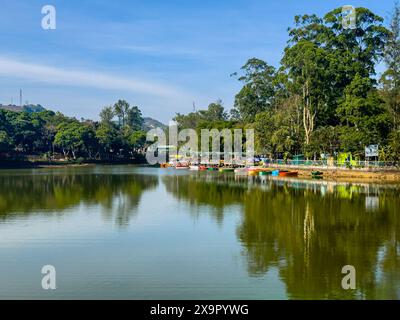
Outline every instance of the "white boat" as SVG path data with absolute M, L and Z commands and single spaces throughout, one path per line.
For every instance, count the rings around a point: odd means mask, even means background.
M 180 165 L 182 166 L 176 166 L 175 169 L 184 170 L 189 169 L 189 166 L 184 166 Z
M 195 165 L 191 165 L 190 164 L 189 169 L 192 170 L 198 171 L 199 170 L 199 166 Z

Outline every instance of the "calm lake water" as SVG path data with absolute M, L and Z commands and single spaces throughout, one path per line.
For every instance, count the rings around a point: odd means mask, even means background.
M 400 185 L 347 184 L 322 181 L 291 180 L 266 178 L 238 177 L 231 173 L 178 171 L 174 170 L 128 166 L 95 166 L 91 167 L 0 171 L 0 298 L 45 298 L 176 299 L 400 299 Z M 41 267 L 50 264 L 57 270 L 57 290 L 42 290 Z M 341 286 L 343 276 L 341 272 L 343 265 L 353 265 L 356 270 L 356 290 L 343 290 Z

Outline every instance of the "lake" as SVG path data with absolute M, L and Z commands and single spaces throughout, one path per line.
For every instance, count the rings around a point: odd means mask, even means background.
M 364 184 L 263 177 L 235 177 L 234 173 L 200 172 L 132 166 L 91 166 L 87 167 L 7 170 L 0 170 L 0 298 L 26 299 L 102 298 L 113 299 L 400 299 L 400 185 L 386 184 Z M 42 277 L 41 269 L 45 265 L 53 265 L 56 270 L 57 290 L 44 290 L 41 285 Z M 353 265 L 356 271 L 356 289 L 344 290 L 341 285 L 344 275 L 341 268 L 346 265 Z

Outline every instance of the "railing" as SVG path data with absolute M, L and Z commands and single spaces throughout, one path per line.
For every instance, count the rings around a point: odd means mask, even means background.
M 388 170 L 395 169 L 397 170 L 400 169 L 400 161 L 376 161 L 354 160 L 349 161 L 325 160 L 307 160 L 276 159 L 264 161 L 265 164 L 272 166 L 274 165 L 283 166 L 306 167 L 335 168 L 362 169 L 384 169 Z

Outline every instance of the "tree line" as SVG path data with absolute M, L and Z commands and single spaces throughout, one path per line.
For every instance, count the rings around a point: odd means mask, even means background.
M 174 119 L 180 128 L 209 129 L 255 128 L 256 152 L 274 158 L 287 158 L 300 154 L 317 159 L 323 154 L 335 155 L 340 152 L 351 152 L 355 157 L 363 158 L 365 145 L 378 144 L 380 161 L 398 161 L 400 154 L 400 7 L 396 4 L 389 22 L 385 27 L 384 19 L 366 8 L 356 8 L 356 29 L 345 29 L 342 24 L 342 9 L 338 8 L 321 17 L 313 14 L 296 16 L 292 27 L 288 28 L 289 41 L 283 51 L 280 65 L 275 67 L 258 58 L 251 58 L 236 72 L 231 75 L 243 84 L 235 99 L 234 106 L 227 112 L 220 100 L 212 103 L 204 110 L 199 110 L 186 114 L 177 114 Z M 74 159 L 81 157 L 89 159 L 100 159 L 131 158 L 140 153 L 145 146 L 145 135 L 141 110 L 120 99 L 112 106 L 101 109 L 100 121 L 80 120 L 47 110 L 39 112 L 13 112 L 0 109 L 0 153 L 5 154 L 41 154 L 50 159 L 55 153 L 62 153 L 65 158 Z M 379 76 L 375 68 L 383 62 L 385 69 Z
M 68 117 L 59 112 L 47 110 L 39 112 L 17 112 L 0 109 L 0 152 L 9 156 L 26 155 L 42 155 L 45 160 L 52 160 L 55 154 L 60 153 L 67 159 L 77 160 L 78 158 L 104 160 L 127 159 L 136 158 L 142 151 L 146 138 L 143 128 L 143 118 L 140 109 L 136 106 L 131 106 L 124 100 L 118 100 L 114 105 L 103 108 L 100 114 L 100 121 L 95 121 Z
M 249 59 L 239 71 L 231 75 L 244 84 L 236 95 L 234 105 L 229 113 L 225 111 L 221 101 L 210 104 L 207 110 L 194 111 L 186 115 L 177 114 L 175 119 L 180 127 L 201 129 L 205 127 L 236 128 L 255 128 L 256 152 L 275 158 L 286 158 L 300 154 L 317 159 L 323 154 L 335 155 L 340 152 L 350 152 L 357 157 L 363 157 L 365 145 L 378 144 L 380 159 L 384 161 L 399 160 L 400 153 L 400 7 L 396 4 L 389 24 L 384 26 L 384 19 L 366 8 L 356 8 L 356 29 L 345 29 L 342 24 L 342 9 L 338 8 L 321 17 L 313 14 L 296 16 L 292 27 L 288 28 L 289 39 L 278 67 L 273 67 L 263 60 L 256 58 Z M 376 73 L 376 68 L 382 61 L 387 68 L 381 76 Z

